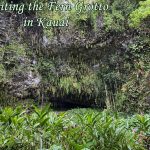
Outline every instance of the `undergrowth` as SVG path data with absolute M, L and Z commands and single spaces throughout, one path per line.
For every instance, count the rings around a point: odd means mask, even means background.
M 3 150 L 29 150 L 39 150 L 37 149 L 44 150 L 46 149 L 51 150 L 114 150 L 148 150 L 150 141 L 150 114 L 141 115 L 137 114 L 132 116 L 125 116 L 121 114 L 117 113 L 113 113 L 107 110 L 101 112 L 97 110 L 87 109 L 78 109 L 72 110 L 65 112 L 54 112 L 47 106 L 41 109 L 34 106 L 24 109 L 22 107 L 18 107 L 14 110 L 10 107 L 2 108 L 0 111 L 0 149 Z

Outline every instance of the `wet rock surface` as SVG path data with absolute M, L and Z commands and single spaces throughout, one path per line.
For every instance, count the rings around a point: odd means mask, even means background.
M 31 91 L 37 89 L 38 89 L 39 83 L 40 85 L 41 78 L 37 71 L 32 67 L 36 62 L 31 59 L 31 58 L 20 52 L 21 47 L 12 47 L 12 50 L 10 46 L 10 45 L 14 46 L 14 41 L 18 44 L 22 45 L 23 37 L 20 36 L 17 26 L 19 26 L 19 23 L 16 27 L 17 19 L 18 19 L 17 15 L 16 15 L 12 13 L 4 13 L 0 12 L 0 46 L 2 50 L 1 51 L 1 62 L 0 62 L 4 67 L 5 70 L 10 73 L 11 73 L 8 78 L 7 76 L 4 85 L 5 83 L 5 91 L 7 91 L 7 93 L 12 95 L 18 98 L 25 98 L 31 96 Z
M 65 102 L 69 105 L 82 106 L 88 106 L 95 105 L 95 98 L 93 98 L 93 101 L 89 101 L 85 98 L 90 96 L 86 94 L 81 95 L 82 100 L 76 100 L 79 98 L 74 95 L 69 95 L 69 94 L 63 97 L 53 97 L 51 93 L 42 92 L 44 91 L 53 85 L 50 82 L 47 86 L 47 82 L 41 85 L 44 78 L 42 74 L 47 75 L 51 73 L 54 77 L 58 77 L 69 76 L 76 76 L 77 80 L 80 73 L 76 73 L 77 69 L 76 70 L 66 61 L 71 54 L 75 59 L 80 61 L 78 57 L 79 53 L 84 62 L 86 62 L 86 65 L 91 72 L 97 73 L 105 65 L 115 69 L 114 71 L 118 69 L 121 72 L 118 68 L 123 65 L 123 61 L 122 57 L 125 53 L 129 51 L 128 46 L 134 42 L 134 38 L 140 34 L 137 30 L 130 29 L 128 28 L 124 31 L 119 31 L 111 30 L 107 32 L 104 30 L 104 26 L 103 17 L 101 16 L 98 17 L 96 22 L 97 30 L 94 30 L 93 25 L 88 21 L 84 22 L 80 22 L 81 29 L 77 26 L 71 25 L 66 28 L 53 28 L 53 37 L 50 38 L 46 35 L 41 27 L 36 27 L 26 28 L 22 27 L 22 19 L 27 16 L 34 19 L 36 14 L 25 14 L 18 16 L 16 14 L 4 13 L 0 13 L 0 47 L 8 46 L 15 41 L 20 44 L 26 44 L 28 48 L 25 48 L 25 55 L 15 55 L 18 53 L 6 49 L 2 62 L 4 66 L 7 71 L 17 68 L 17 69 L 5 83 L 8 93 L 18 98 L 37 97 L 39 90 L 41 94 L 42 93 L 40 99 L 45 100 L 52 101 L 56 104 L 59 103 L 64 105 L 63 102 Z M 39 61 L 42 59 L 47 59 L 48 60 L 53 59 L 54 65 L 45 64 L 46 70 L 40 73 L 38 69 Z M 69 99 L 71 96 L 75 99 Z M 102 96 L 106 95 L 102 92 Z M 105 105 L 103 101 L 102 107 Z

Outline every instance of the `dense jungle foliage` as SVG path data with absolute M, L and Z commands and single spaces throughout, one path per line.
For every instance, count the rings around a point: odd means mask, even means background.
M 69 27 L 45 29 L 39 28 L 30 28 L 24 29 L 18 22 L 16 25 L 17 38 L 19 37 L 23 39 L 17 41 L 16 38 L 10 40 L 0 48 L 0 78 L 2 99 L 8 99 L 9 92 L 7 92 L 12 90 L 8 88 L 13 81 L 16 74 L 19 76 L 27 71 L 32 73 L 33 77 L 39 73 L 41 80 L 40 84 L 36 90 L 31 94 L 30 98 L 46 101 L 65 101 L 86 106 L 106 107 L 120 111 L 135 112 L 144 112 L 148 110 L 150 103 L 149 89 L 150 77 L 149 73 L 150 69 L 150 34 L 149 29 L 150 1 L 148 0 L 141 1 L 135 0 L 131 1 L 121 0 L 112 1 L 96 0 L 91 2 L 91 4 L 95 2 L 102 4 L 102 6 L 109 6 L 107 10 L 100 11 L 83 11 L 79 14 L 74 11 L 64 12 L 66 11 L 49 11 L 45 8 L 44 11 L 32 12 L 24 12 L 26 16 L 34 17 L 42 17 L 59 19 L 63 16 L 70 18 L 71 22 Z M 51 42 L 48 46 L 43 46 L 44 44 L 39 39 L 44 37 Z M 15 1 L 13 3 L 30 3 L 27 0 L 21 1 Z M 47 4 L 49 1 L 41 0 L 40 2 Z M 75 1 L 70 0 L 69 3 L 75 3 Z M 90 2 L 84 0 L 85 5 Z M 10 27 L 8 32 L 13 32 Z M 37 63 L 31 63 L 33 59 Z M 21 60 L 25 64 L 21 66 Z M 38 34 L 37 38 L 34 33 Z M 63 4 L 63 1 L 58 2 Z M 25 90 L 25 95 L 28 95 Z M 62 43 L 63 40 L 67 42 Z M 6 92 L 5 95 L 4 88 Z
M 26 9 L 21 15 L 16 11 L 0 11 L 0 150 L 102 150 L 150 150 L 150 51 L 150 0 L 78 0 L 89 9 L 91 4 L 98 3 L 102 5 L 102 10 L 98 11 L 85 11 L 77 12 L 73 10 L 67 11 L 54 10 L 50 12 L 47 8 L 42 11 L 29 11 Z M 37 18 L 41 18 L 54 19 L 58 20 L 65 17 L 70 19 L 69 27 L 53 27 L 48 29 L 37 26 Z M 2 3 L 15 4 L 25 4 L 25 7 L 35 0 L 0 0 L 0 8 Z M 24 27 L 22 22 L 25 18 L 34 19 L 34 27 Z M 78 1 L 72 0 L 56 0 L 57 4 L 68 3 L 74 4 Z M 80 109 L 75 109 L 67 111 L 60 111 L 60 108 L 68 108 L 73 108 L 80 107 Z M 36 3 L 48 4 L 49 0 L 40 0 Z M 57 111 L 53 108 L 57 107 Z
M 32 109 L 27 109 L 19 107 L 13 110 L 12 108 L 7 108 L 0 110 L 0 149 L 5 150 L 12 150 L 16 149 L 21 150 L 70 150 L 149 150 L 150 146 L 150 115 L 139 115 L 137 114 L 131 117 L 124 116 L 121 114 L 108 112 L 107 110 L 100 112 L 98 110 L 86 109 L 82 109 L 72 110 L 65 113 L 63 112 L 55 113 L 51 111 L 47 107 L 40 109 L 34 106 Z

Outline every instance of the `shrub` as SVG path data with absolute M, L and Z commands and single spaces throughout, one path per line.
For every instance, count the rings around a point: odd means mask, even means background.
M 80 109 L 69 111 L 65 113 L 57 113 L 50 111 L 49 107 L 47 106 L 42 109 L 38 109 L 38 108 L 34 106 L 25 110 L 19 107 L 13 110 L 12 108 L 4 108 L 0 110 L 0 135 L 1 133 L 0 142 L 0 149 L 18 149 L 22 150 L 29 149 L 46 149 L 77 150 L 81 150 L 90 149 L 97 150 L 95 149 L 104 150 L 117 150 L 115 149 L 124 150 L 128 150 L 132 149 L 137 150 L 146 150 L 146 146 L 148 146 L 148 142 L 150 129 L 150 115 L 136 115 L 132 117 L 125 118 L 117 113 L 112 114 L 112 113 L 105 110 L 104 112 L 94 111 L 90 109 L 84 110 L 85 109 Z

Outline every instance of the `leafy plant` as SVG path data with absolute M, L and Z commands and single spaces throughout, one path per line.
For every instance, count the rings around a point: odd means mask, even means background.
M 12 108 L 5 108 L 0 110 L 0 135 L 1 133 L 0 142 L 0 149 L 18 149 L 22 150 L 29 149 L 50 149 L 75 150 L 95 149 L 108 150 L 113 149 L 128 150 L 132 149 L 137 150 L 145 150 L 148 145 L 148 137 L 150 122 L 150 115 L 136 115 L 132 117 L 125 118 L 117 113 L 112 114 L 112 113 L 106 110 L 102 112 L 96 111 L 89 109 L 78 109 L 69 111 L 65 113 L 57 113 L 50 111 L 49 105 L 40 109 L 34 106 L 24 110 L 20 106 L 13 110 Z

